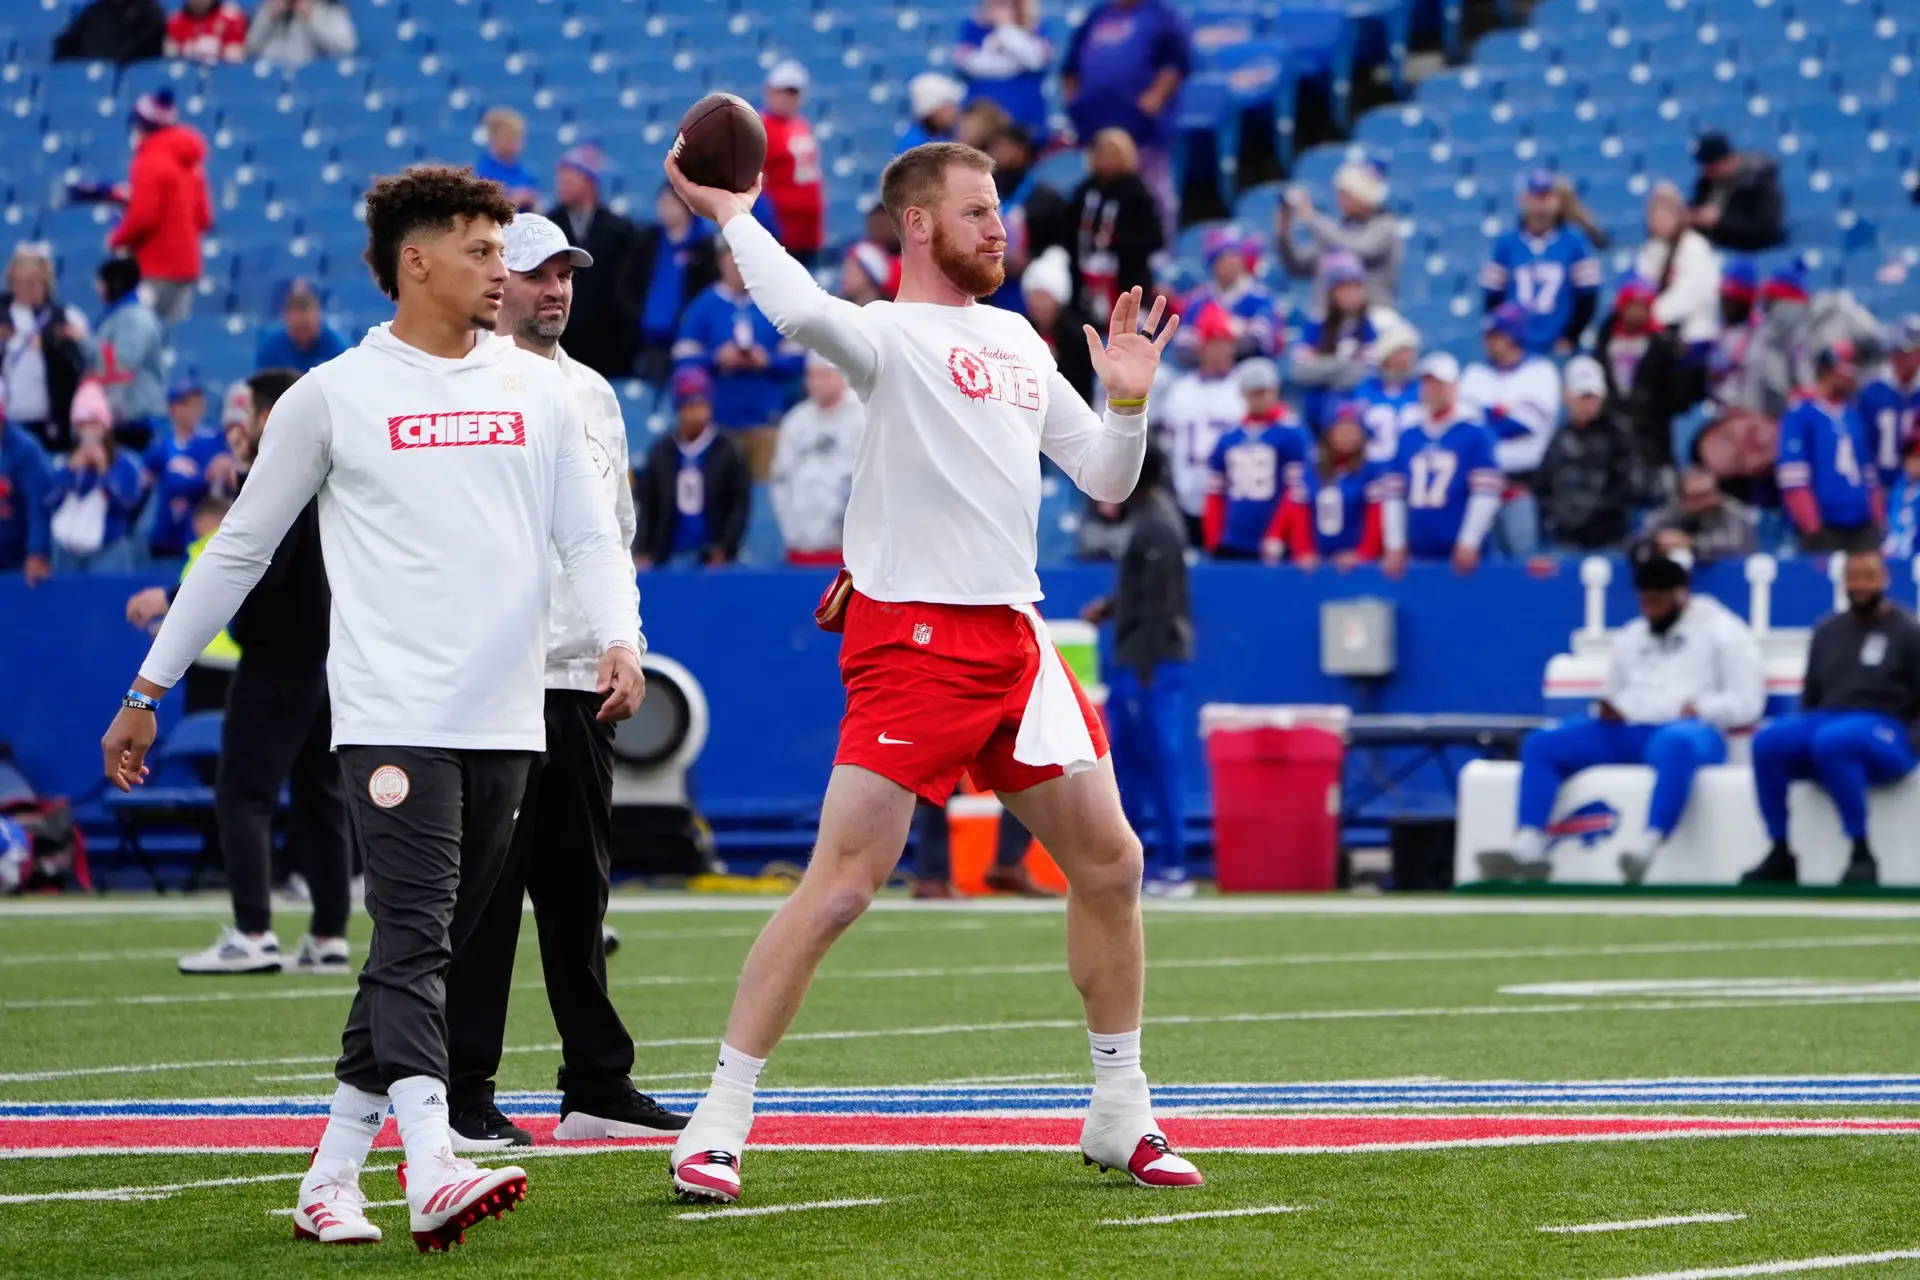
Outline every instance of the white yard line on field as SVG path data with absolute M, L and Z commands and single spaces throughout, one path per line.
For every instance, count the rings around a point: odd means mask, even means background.
M 65 1201 L 113 1201 L 163 1199 L 184 1190 L 246 1185 L 282 1181 L 298 1181 L 305 1176 L 303 1171 L 211 1179 L 165 1184 L 0 1195 L 0 1205 Z
M 398 1199 L 375 1201 L 366 1201 L 361 1207 L 365 1209 L 375 1209 L 405 1206 L 408 1202 L 403 1198 Z M 270 1209 L 265 1212 L 270 1216 L 281 1216 L 290 1217 L 297 1212 L 297 1206 Z
M 1143 904 L 1149 921 L 1189 917 L 1438 917 L 1461 918 L 1520 917 L 1713 918 L 1867 920 L 1920 920 L 1920 903 L 1897 901 L 1836 901 L 1824 899 L 1741 899 L 1596 896 L 1591 898 L 1326 894 L 1294 897 L 1243 896 Z M 209 893 L 192 897 L 146 897 L 112 901 L 42 899 L 0 902 L 0 918 L 224 917 L 232 910 L 228 897 Z M 772 914 L 785 896 L 662 894 L 655 896 L 615 897 L 608 906 L 614 915 Z M 969 914 L 1004 916 L 1063 914 L 1064 902 L 995 898 L 933 903 L 883 896 L 870 909 L 879 914 L 908 913 L 933 919 Z
M 850 1207 L 877 1206 L 887 1202 L 883 1198 L 843 1199 L 792 1204 L 725 1208 L 676 1214 L 679 1221 L 701 1221 L 726 1218 L 761 1216 Z
M 1561 1234 L 1578 1234 L 1601 1233 L 1650 1229 L 1682 1225 L 1744 1221 L 1748 1215 L 1741 1213 L 1701 1213 L 1697 1214 L 1622 1221 L 1607 1221 L 1581 1224 L 1541 1226 L 1535 1229 L 1540 1233 Z
M 1732 1280 L 1736 1278 L 1831 1270 L 1874 1265 L 1903 1260 L 1920 1259 L 1920 1248 L 1852 1255 L 1838 1255 L 1720 1267 L 1690 1269 L 1625 1277 L 1620 1280 Z
M 177 959 L 181 953 L 180 947 L 108 951 L 84 951 L 26 954 L 0 954 L 0 966 L 95 964 Z
M 1176 958 L 1153 961 L 1150 968 L 1155 972 L 1359 964 L 1442 963 L 1551 959 L 1916 947 L 1920 949 L 1920 933 L 1740 940 L 1682 940 L 1664 943 L 1619 944 L 1585 947 L 1445 948 Z M 354 987 L 269 986 L 244 989 L 93 997 L 50 997 L 0 1001 L 0 1011 L 60 1010 L 109 1006 L 228 1004 L 352 996 Z M 949 979 L 971 979 L 983 976 L 1058 975 L 1065 972 L 1064 958 L 1030 963 L 827 971 L 816 975 L 814 982 Z M 612 978 L 610 987 L 732 986 L 738 979 L 732 971 L 697 974 L 647 974 Z M 543 980 L 529 980 L 513 984 L 516 990 L 545 989 Z M 1514 994 L 1533 994 L 1530 989 L 1515 989 Z M 1578 994 L 1543 990 L 1538 994 Z
M 1305 1210 L 1299 1206 L 1273 1205 L 1267 1206 L 1158 1215 L 1134 1218 L 1122 1218 L 1102 1220 L 1100 1226 L 1136 1226 L 1169 1224 L 1193 1221 L 1293 1213 Z

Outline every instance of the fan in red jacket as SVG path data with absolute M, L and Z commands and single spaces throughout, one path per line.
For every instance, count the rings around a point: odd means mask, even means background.
M 164 46 L 166 56 L 210 65 L 222 62 L 238 62 L 244 60 L 248 23 L 246 12 L 230 0 L 183 0 L 182 7 L 168 21 Z
M 825 196 L 819 148 L 809 123 L 800 114 L 800 106 L 810 82 L 806 67 L 790 58 L 775 65 L 768 74 L 762 118 L 767 132 L 767 156 L 764 166 L 764 189 L 776 213 L 782 244 L 794 257 L 810 267 L 824 243 Z
M 211 202 L 204 166 L 208 148 L 204 137 L 192 127 L 179 124 L 172 90 L 165 88 L 138 98 L 132 113 L 137 146 L 130 170 L 126 210 L 108 240 L 109 249 L 128 250 L 140 265 L 142 279 L 154 289 L 154 309 L 169 325 L 184 319 L 191 307 L 192 291 L 202 272 L 200 236 L 212 227 Z

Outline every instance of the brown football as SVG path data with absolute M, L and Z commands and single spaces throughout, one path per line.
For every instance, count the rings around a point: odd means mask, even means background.
M 716 92 L 699 99 L 681 118 L 672 150 L 685 177 L 693 184 L 736 192 L 746 192 L 759 180 L 766 157 L 767 137 L 764 125 L 755 109 L 745 100 L 732 94 Z

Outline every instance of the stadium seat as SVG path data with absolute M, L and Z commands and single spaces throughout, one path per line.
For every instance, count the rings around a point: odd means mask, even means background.
M 201 873 L 218 862 L 217 828 L 214 820 L 212 781 L 219 754 L 222 715 L 218 712 L 202 712 L 185 716 L 154 745 L 147 757 L 151 773 L 146 784 L 127 794 L 109 788 L 102 797 L 120 832 L 120 855 L 131 858 L 156 890 L 163 887 L 159 868 L 149 844 L 159 835 L 185 835 L 197 838 L 198 855 L 188 870 L 184 887 L 189 892 L 197 887 Z

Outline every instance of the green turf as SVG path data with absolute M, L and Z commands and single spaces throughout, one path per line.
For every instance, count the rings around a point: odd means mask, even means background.
M 1171 1275 L 1604 1277 L 1920 1247 L 1920 1138 L 1811 1136 L 1304 1156 L 1206 1154 L 1206 1189 L 1149 1194 L 1061 1153 L 751 1153 L 746 1204 L 875 1197 L 885 1205 L 774 1217 L 683 1223 L 658 1150 L 536 1161 L 529 1204 L 446 1258 L 418 1259 L 406 1239 L 404 1209 L 374 1210 L 390 1239 L 372 1250 L 324 1251 L 290 1242 L 291 1181 L 180 1190 L 166 1200 L 5 1202 L 3 1197 L 297 1171 L 293 1157 L 134 1157 L 0 1160 L 0 1276 L 156 1276 L 435 1272 L 496 1275 Z M 1502 993 L 1516 983 L 1782 978 L 1882 983 L 1920 980 L 1920 921 L 1906 904 L 1886 904 L 1885 918 L 1841 918 L 1842 904 L 1811 903 L 1805 916 L 1514 915 L 1492 900 L 1460 916 L 1150 913 L 1147 1067 L 1160 1082 L 1311 1081 L 1419 1076 L 1547 1080 L 1696 1075 L 1913 1072 L 1920 1041 L 1920 994 L 1815 998 L 1544 997 Z M 210 941 L 218 915 L 4 916 L 0 928 L 0 1100 L 324 1095 L 349 983 L 288 977 L 188 979 L 173 972 L 172 956 Z M 869 915 L 833 954 L 764 1083 L 881 1085 L 988 1076 L 1086 1072 L 1076 997 L 1063 972 L 1058 914 L 888 910 Z M 641 1087 L 695 1088 L 704 1078 L 740 960 L 770 905 L 752 899 L 725 910 L 615 913 L 625 944 L 609 966 L 617 1001 L 637 1039 Z M 528 929 L 500 1086 L 550 1089 L 557 1056 Z M 1706 1212 L 1746 1213 L 1746 1220 L 1613 1234 L 1543 1235 L 1537 1226 Z M 1282 1204 L 1298 1212 L 1134 1228 L 1100 1226 L 1106 1218 Z M 1920 1277 L 1920 1262 L 1894 1262 L 1860 1274 Z M 372 1199 L 398 1197 L 390 1172 L 367 1177 Z M 1718 1111 L 1832 1115 L 1831 1108 L 1711 1108 Z M 1846 1114 L 1920 1114 L 1920 1109 L 1859 1106 Z M 298 916 L 280 916 L 283 940 L 302 931 Z

